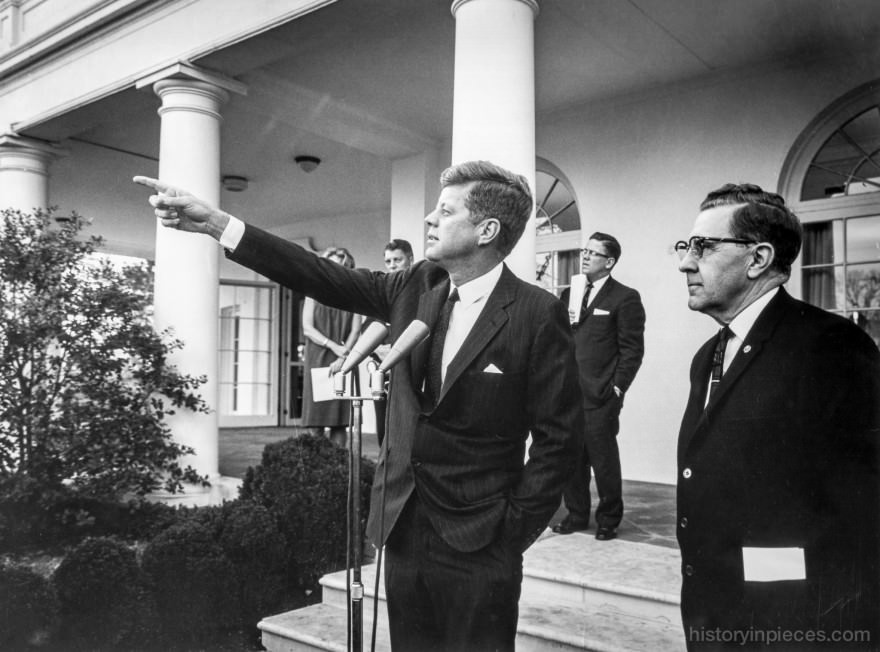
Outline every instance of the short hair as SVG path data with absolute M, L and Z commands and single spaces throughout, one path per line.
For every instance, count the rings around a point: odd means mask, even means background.
M 384 247 L 383 252 L 398 250 L 401 250 L 408 258 L 413 258 L 414 254 L 410 242 L 404 239 L 398 239 L 396 238 L 389 241 Z
M 615 258 L 615 264 L 619 261 L 621 253 L 621 246 L 618 240 L 614 236 L 601 232 L 595 232 L 589 236 L 588 240 L 595 240 L 601 242 L 605 248 L 609 253 L 609 257 Z
M 732 205 L 742 205 L 732 214 L 730 227 L 734 238 L 770 243 L 775 248 L 775 255 L 772 267 L 786 275 L 790 274 L 792 264 L 799 254 L 803 238 L 803 228 L 799 219 L 786 205 L 784 199 L 778 194 L 765 191 L 759 186 L 752 184 L 735 184 L 729 183 L 716 190 L 709 193 L 700 206 L 701 211 L 719 206 Z
M 344 266 L 350 269 L 355 268 L 355 261 L 351 253 L 346 248 L 338 247 L 329 247 L 321 253 L 321 257 L 325 258 L 336 257 L 340 257 Z
M 532 196 L 527 179 L 488 161 L 471 161 L 449 167 L 442 173 L 440 178 L 441 188 L 454 185 L 474 184 L 471 188 L 465 201 L 465 205 L 471 213 L 475 224 L 486 219 L 497 219 L 501 227 L 496 246 L 502 256 L 507 256 L 519 240 L 531 215 L 533 204 Z

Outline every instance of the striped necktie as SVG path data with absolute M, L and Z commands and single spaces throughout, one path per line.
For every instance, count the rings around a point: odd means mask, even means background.
M 709 392 L 709 399 L 713 395 L 723 376 L 723 368 L 727 343 L 732 334 L 731 328 L 725 325 L 719 332 L 718 337 L 713 355 L 710 381 Z

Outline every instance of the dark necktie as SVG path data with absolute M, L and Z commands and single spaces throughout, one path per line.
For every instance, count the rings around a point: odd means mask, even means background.
M 728 341 L 732 334 L 731 330 L 728 326 L 724 326 L 719 332 L 713 356 L 709 392 L 710 399 L 722 379 L 726 346 Z
M 439 398 L 442 386 L 442 358 L 443 348 L 451 314 L 455 303 L 459 300 L 458 289 L 454 288 L 449 296 L 442 309 L 432 333 L 426 373 L 426 390 L 431 401 L 435 404 Z
M 586 288 L 582 302 L 578 322 L 583 322 L 587 316 L 588 312 L 588 306 L 593 285 L 592 283 L 588 282 Z

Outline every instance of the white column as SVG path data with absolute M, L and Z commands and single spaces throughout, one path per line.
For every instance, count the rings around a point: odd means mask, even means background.
M 456 23 L 452 164 L 479 159 L 491 161 L 526 177 L 534 194 L 535 159 L 534 20 L 538 12 L 537 0 L 456 0 L 451 4 Z M 533 214 L 520 241 L 506 262 L 517 275 L 530 282 L 535 282 L 535 231 Z
M 401 238 L 409 241 L 413 247 L 414 259 L 418 261 L 424 257 L 425 227 L 424 217 L 434 209 L 439 191 L 439 180 L 441 169 L 437 162 L 437 152 L 430 150 L 415 155 L 393 161 L 392 166 L 390 227 L 390 238 Z
M 49 205 L 49 164 L 61 151 L 43 142 L 12 135 L 0 136 L 0 209 L 12 208 L 27 213 L 32 213 L 36 209 L 46 209 Z
M 182 459 L 181 466 L 192 465 L 200 474 L 218 478 L 218 354 L 219 266 L 221 250 L 214 240 L 201 234 L 184 233 L 162 227 L 157 222 L 154 301 L 156 326 L 160 329 L 172 328 L 174 337 L 183 341 L 183 348 L 176 352 L 172 361 L 184 374 L 207 377 L 207 382 L 198 389 L 212 410 L 208 415 L 180 409 L 168 419 L 175 441 L 195 448 L 195 455 Z M 158 112 L 161 117 L 159 176 L 161 180 L 181 187 L 218 206 L 220 197 L 220 107 L 228 98 L 226 91 L 216 85 L 190 79 L 165 79 L 154 83 L 153 90 L 163 100 Z

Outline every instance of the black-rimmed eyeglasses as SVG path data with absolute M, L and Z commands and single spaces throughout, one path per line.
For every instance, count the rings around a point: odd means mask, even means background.
M 720 238 L 697 236 L 693 236 L 687 241 L 681 240 L 675 243 L 674 248 L 680 259 L 684 259 L 689 252 L 697 259 L 701 258 L 706 248 L 715 244 L 728 243 L 732 244 L 745 245 L 757 244 L 757 241 L 732 238 Z
M 605 258 L 610 258 L 610 256 L 600 252 L 587 248 L 583 248 L 581 251 L 582 255 L 586 256 L 595 257 L 597 256 Z

